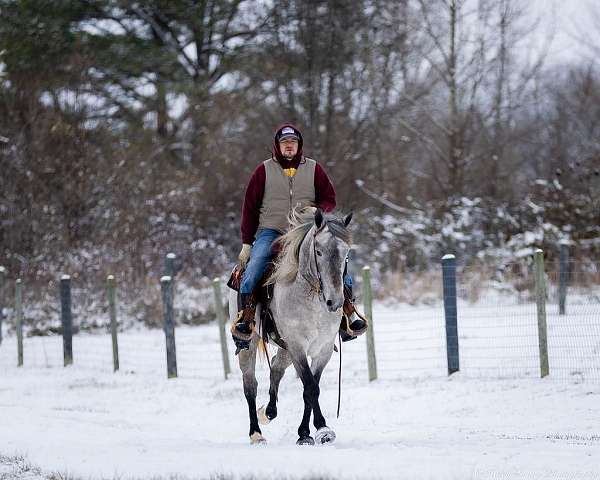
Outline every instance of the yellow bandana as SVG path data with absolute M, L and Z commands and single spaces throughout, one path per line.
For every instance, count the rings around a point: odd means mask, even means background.
M 283 169 L 283 173 L 284 172 L 286 176 L 291 177 L 293 177 L 295 174 L 297 170 L 297 169 L 292 167 L 292 168 Z

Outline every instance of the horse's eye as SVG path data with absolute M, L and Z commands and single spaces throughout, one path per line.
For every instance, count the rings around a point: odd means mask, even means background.
M 318 256 L 322 256 L 322 255 L 321 251 L 317 250 L 316 251 L 316 252 Z

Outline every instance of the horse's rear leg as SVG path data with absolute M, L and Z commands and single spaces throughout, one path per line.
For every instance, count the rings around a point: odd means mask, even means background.
M 249 349 L 240 351 L 239 356 L 239 365 L 242 372 L 244 392 L 248 405 L 249 412 L 250 426 L 249 434 L 251 443 L 264 443 L 265 440 L 259 427 L 256 409 L 256 399 L 258 382 L 255 375 L 256 353 L 257 349 L 258 339 L 255 335 L 251 341 Z
M 262 423 L 267 423 L 277 416 L 277 401 L 279 385 L 284 375 L 286 369 L 291 365 L 292 361 L 287 351 L 280 348 L 272 361 L 270 376 L 270 384 L 269 393 L 270 399 L 268 405 L 264 411 L 259 412 L 259 418 Z

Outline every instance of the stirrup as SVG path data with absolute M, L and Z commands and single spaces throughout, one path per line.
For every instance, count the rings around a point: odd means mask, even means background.
M 238 321 L 232 324 L 230 331 L 235 340 L 236 339 L 243 341 L 249 342 L 250 341 L 255 330 L 254 326 L 254 322 L 248 322 L 244 321 L 241 317 L 243 314 L 243 310 L 238 317 Z M 237 327 L 241 323 L 250 328 L 250 332 L 244 332 L 240 331 Z
M 236 347 L 235 354 L 236 355 L 237 355 L 243 350 L 249 350 L 250 346 L 250 341 L 242 340 L 238 339 L 234 336 L 232 335 L 233 340 Z

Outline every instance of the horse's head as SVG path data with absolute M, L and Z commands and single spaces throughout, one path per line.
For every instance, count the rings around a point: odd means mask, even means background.
M 289 220 L 292 228 L 278 240 L 281 251 L 277 259 L 275 269 L 265 283 L 272 284 L 280 283 L 289 284 L 299 279 L 303 284 L 308 284 L 312 292 L 316 292 L 326 308 L 332 312 L 338 310 L 343 304 L 343 277 L 345 262 L 350 248 L 351 238 L 350 233 L 347 228 L 352 218 L 352 214 L 343 217 L 313 209 L 293 210 Z
M 350 234 L 347 228 L 352 218 L 352 213 L 342 218 L 327 214 L 323 214 L 321 210 L 317 209 L 314 215 L 314 224 L 311 230 L 311 247 L 308 253 L 310 257 L 308 268 L 318 283 L 321 299 L 331 313 L 342 307 L 344 299 L 343 286 L 343 278 L 345 263 L 350 247 Z

